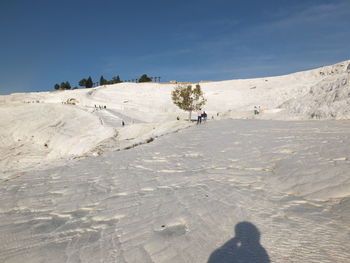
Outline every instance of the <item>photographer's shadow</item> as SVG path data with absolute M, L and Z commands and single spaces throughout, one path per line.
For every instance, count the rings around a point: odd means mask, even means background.
M 260 238 L 260 233 L 256 226 L 249 222 L 239 222 L 235 227 L 235 237 L 226 242 L 224 245 L 214 251 L 210 256 L 207 263 L 270 263 L 270 260 L 268 254 L 259 242 Z

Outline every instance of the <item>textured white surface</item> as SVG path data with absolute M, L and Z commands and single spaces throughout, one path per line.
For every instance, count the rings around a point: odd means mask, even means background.
M 49 162 L 62 158 L 67 158 L 92 152 L 105 140 L 119 134 L 114 140 L 121 141 L 132 138 L 137 141 L 146 140 L 152 135 L 151 129 L 157 129 L 158 133 L 167 133 L 166 126 L 176 130 L 175 126 L 182 127 L 184 123 L 165 123 L 176 120 L 177 115 L 183 120 L 189 115 L 179 110 L 171 101 L 171 92 L 175 85 L 171 84 L 147 83 L 123 83 L 90 89 L 16 94 L 0 97 L 0 152 L 3 157 L 0 161 L 0 172 L 22 169 Z M 221 81 L 201 84 L 208 102 L 205 108 L 209 118 L 221 119 L 228 118 L 244 119 L 248 118 L 289 120 L 298 119 L 350 119 L 350 90 L 348 66 L 350 61 L 345 61 L 334 65 L 283 76 L 255 79 Z M 253 106 L 261 106 L 262 112 L 257 117 L 252 114 Z M 69 99 L 77 100 L 77 105 L 61 105 Z M 122 120 L 127 124 L 127 128 L 120 127 Z M 99 109 L 98 106 L 106 106 L 108 109 Z
M 159 138 L 152 142 L 124 151 L 106 153 L 102 156 L 68 161 L 64 166 L 14 175 L 12 179 L 0 183 L 0 262 L 15 262 L 203 262 L 218 263 L 218 255 L 231 262 L 282 262 L 347 263 L 350 257 L 349 160 L 350 127 L 347 121 L 299 121 L 223 120 L 210 122 Z M 243 234 L 233 233 L 241 221 L 249 222 L 257 228 L 257 233 L 251 231 L 251 227 L 240 229 Z M 267 253 L 269 261 L 264 256 L 263 250 Z
M 348 263 L 350 256 L 350 177 L 350 126 L 348 120 L 326 120 L 331 119 L 349 119 L 349 78 L 348 61 L 328 67 L 272 78 L 215 82 L 201 85 L 209 102 L 206 108 L 210 119 L 206 124 L 196 126 L 182 120 L 188 116 L 171 104 L 170 95 L 174 85 L 153 83 L 139 84 L 126 83 L 98 88 L 56 92 L 21 94 L 0 97 L 0 262 L 201 262 L 218 263 L 222 259 L 231 262 L 275 262 Z M 251 111 L 256 104 L 264 110 L 255 117 Z M 71 98 L 78 100 L 78 105 L 61 104 Z M 108 109 L 96 109 L 95 105 L 106 105 Z M 299 121 L 312 118 L 323 121 Z M 126 123 L 125 127 L 120 126 L 123 119 Z M 174 121 L 179 115 L 182 121 Z

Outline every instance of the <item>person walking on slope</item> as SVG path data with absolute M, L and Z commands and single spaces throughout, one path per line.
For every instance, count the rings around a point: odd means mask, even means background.
M 207 119 L 207 113 L 204 111 L 203 110 L 202 116 L 202 120 L 205 122 Z
M 258 110 L 256 106 L 254 106 L 254 112 L 253 110 L 254 115 L 257 115 L 258 114 Z
M 200 124 L 202 120 L 202 111 L 200 108 L 197 112 L 197 117 L 198 115 L 197 120 L 197 124 Z

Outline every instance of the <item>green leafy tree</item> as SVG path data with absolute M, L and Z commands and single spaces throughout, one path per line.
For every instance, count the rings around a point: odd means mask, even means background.
M 66 82 L 61 82 L 60 86 L 60 90 L 65 90 L 66 88 Z
M 60 85 L 59 84 L 55 84 L 54 87 L 55 90 L 59 90 L 60 89 Z
M 115 77 L 113 77 L 113 83 L 121 83 L 122 82 L 119 76 L 119 75 Z
M 150 82 L 153 80 L 145 74 L 144 74 L 139 78 L 138 82 Z
M 102 76 L 101 75 L 99 82 L 100 85 L 104 85 L 108 84 L 108 81 Z
M 66 90 L 71 89 L 71 86 L 69 82 L 67 81 L 66 80 L 65 87 Z
M 89 76 L 90 77 L 86 80 L 86 84 L 85 87 L 88 88 L 92 88 L 93 86 L 93 82 L 91 77 Z
M 199 84 L 197 84 L 194 89 L 191 85 L 180 85 L 175 88 L 172 92 L 172 99 L 173 103 L 181 109 L 189 112 L 189 121 L 191 121 L 191 117 L 192 111 L 201 109 L 203 105 L 205 105 L 206 101 L 207 101 L 204 97 L 203 92 Z
M 121 81 L 120 77 L 118 76 L 120 75 L 113 77 L 112 80 L 108 81 L 107 85 L 108 84 L 114 84 L 121 83 L 124 81 Z
M 87 79 L 84 78 L 80 80 L 78 84 L 80 84 L 78 85 L 82 87 L 86 87 L 86 85 Z

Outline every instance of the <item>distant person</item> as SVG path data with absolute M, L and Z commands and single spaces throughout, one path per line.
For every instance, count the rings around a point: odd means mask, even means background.
M 254 115 L 257 115 L 258 113 L 257 107 L 255 106 L 254 105 L 254 110 L 253 111 Z
M 125 126 L 125 123 L 122 119 L 122 126 Z
M 203 121 L 206 121 L 207 119 L 207 113 L 204 111 L 203 110 L 202 117 Z
M 179 120 L 180 120 L 179 116 L 178 115 L 176 119 Z
M 200 108 L 197 112 L 197 124 L 200 124 L 202 120 L 202 111 Z

